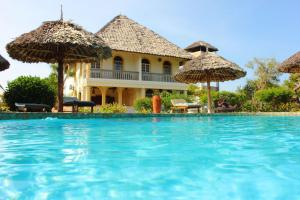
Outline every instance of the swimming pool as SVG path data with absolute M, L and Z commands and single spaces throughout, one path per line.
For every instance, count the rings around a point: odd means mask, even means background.
M 300 117 L 240 116 L 204 116 L 200 117 L 127 118 L 87 119 L 80 120 L 70 119 L 14 120 L 0 121 L 0 199 L 132 199 L 300 199 Z

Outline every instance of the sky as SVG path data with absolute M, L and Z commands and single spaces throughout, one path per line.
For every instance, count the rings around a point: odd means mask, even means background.
M 300 50 L 300 14 L 299 10 L 300 1 L 296 0 L 213 0 L 112 0 L 108 1 L 98 0 L 42 0 L 0 0 L 1 9 L 0 16 L 1 29 L 0 34 L 0 54 L 12 63 L 9 69 L 0 73 L 0 84 L 5 87 L 8 81 L 12 80 L 21 75 L 28 75 L 46 77 L 50 74 L 50 66 L 44 63 L 28 64 L 11 59 L 5 49 L 6 44 L 23 33 L 28 32 L 40 26 L 43 21 L 60 19 L 60 5 L 63 4 L 64 19 L 72 21 L 82 26 L 88 31 L 95 32 L 117 15 L 122 14 L 153 30 L 170 41 L 183 48 L 196 41 L 201 40 L 211 43 L 219 49 L 219 54 L 227 59 L 236 63 L 247 71 L 247 77 L 238 80 L 225 82 L 220 84 L 221 90 L 233 91 L 245 84 L 247 80 L 254 78 L 253 71 L 244 66 L 254 58 L 275 58 L 279 63 Z M 289 76 L 283 75 L 282 80 Z

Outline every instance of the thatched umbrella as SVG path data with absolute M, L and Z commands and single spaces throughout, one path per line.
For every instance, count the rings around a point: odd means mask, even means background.
M 245 76 L 247 73 L 236 64 L 229 61 L 220 56 L 215 53 L 209 52 L 205 52 L 198 57 L 186 62 L 184 66 L 180 67 L 178 72 L 174 77 L 176 81 L 187 83 L 192 83 L 207 82 L 208 98 L 208 113 L 211 113 L 211 105 L 210 82 L 221 82 L 230 80 L 234 80 Z
M 279 71 L 289 73 L 300 73 L 300 51 L 290 57 L 279 65 Z
M 7 60 L 0 55 L 0 71 L 2 71 L 8 69 L 10 64 L 9 63 Z
M 63 63 L 80 62 L 92 62 L 99 58 L 106 58 L 111 56 L 111 50 L 104 42 L 101 38 L 91 33 L 86 31 L 81 27 L 71 22 L 65 21 L 62 19 L 55 21 L 49 21 L 45 22 L 38 28 L 28 33 L 23 34 L 7 45 L 7 51 L 12 58 L 25 62 L 32 63 L 44 62 L 49 63 L 58 63 L 58 111 L 62 113 L 63 107 Z

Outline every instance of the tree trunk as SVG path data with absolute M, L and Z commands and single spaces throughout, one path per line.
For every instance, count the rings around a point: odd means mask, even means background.
M 216 82 L 216 89 L 218 92 L 220 88 L 219 83 L 220 82 Z
M 212 113 L 211 106 L 211 102 L 212 104 L 211 99 L 211 94 L 210 81 L 207 81 L 207 85 L 208 97 L 208 113 Z
M 63 59 L 60 59 L 58 62 L 58 70 L 57 68 L 58 74 L 58 112 L 63 112 L 63 89 L 64 85 L 63 68 Z

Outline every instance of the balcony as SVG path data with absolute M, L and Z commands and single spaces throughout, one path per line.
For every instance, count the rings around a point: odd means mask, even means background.
M 124 71 L 115 71 L 111 70 L 97 69 L 91 69 L 91 78 L 111 79 L 131 80 L 139 80 L 139 74 L 138 72 Z
M 91 78 L 100 79 L 110 79 L 129 80 L 139 80 L 139 72 L 125 71 L 118 71 L 99 69 L 91 69 Z M 156 73 L 142 73 L 141 79 L 143 80 L 141 81 L 146 81 L 165 82 L 176 82 L 171 75 Z
M 165 82 L 177 82 L 173 79 L 172 75 L 163 74 L 157 73 L 142 73 L 142 80 L 145 81 L 150 81 Z

